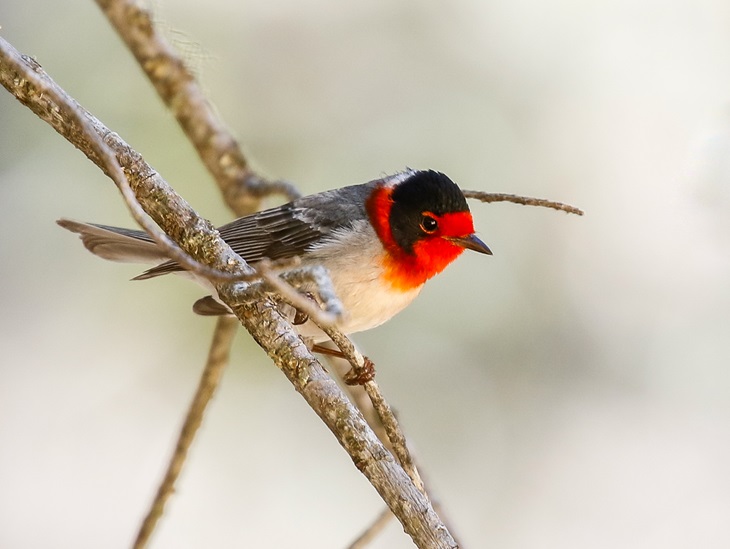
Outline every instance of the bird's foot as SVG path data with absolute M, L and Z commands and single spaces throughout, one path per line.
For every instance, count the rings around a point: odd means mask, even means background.
M 357 368 L 353 367 L 343 376 L 343 381 L 348 385 L 363 385 L 374 379 L 376 372 L 374 362 L 367 357 L 363 356 L 364 362 L 362 366 Z M 347 360 L 347 358 L 340 350 L 327 347 L 318 344 L 314 344 L 311 349 L 314 352 Z
M 344 382 L 348 385 L 364 385 L 374 379 L 376 371 L 375 366 L 372 360 L 365 356 L 363 356 L 364 362 L 362 366 L 358 368 L 351 368 L 343 377 Z

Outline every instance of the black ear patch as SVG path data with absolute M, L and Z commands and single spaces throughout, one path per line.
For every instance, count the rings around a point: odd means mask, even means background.
M 444 174 L 436 171 L 429 170 L 416 172 L 394 188 L 391 197 L 393 201 L 389 219 L 393 238 L 400 248 L 409 254 L 413 253 L 413 246 L 421 238 L 428 235 L 422 228 L 423 213 L 428 212 L 440 216 L 446 213 L 469 211 L 465 197 L 459 187 Z

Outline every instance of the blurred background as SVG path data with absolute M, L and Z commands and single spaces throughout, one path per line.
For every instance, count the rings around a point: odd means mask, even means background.
M 536 548 L 722 548 L 730 546 L 730 52 L 730 5 L 720 0 L 552 2 L 498 0 L 334 2 L 183 0 L 154 5 L 161 23 L 197 72 L 216 107 L 262 174 L 293 180 L 305 194 L 361 182 L 409 167 L 443 170 L 464 188 L 533 195 L 584 207 L 586 217 L 507 204 L 472 204 L 479 236 L 495 251 L 492 258 L 467 253 L 425 288 L 419 300 L 387 325 L 355 338 L 377 365 L 380 386 L 398 413 L 428 480 L 464 547 Z M 128 547 L 157 487 L 205 360 L 214 322 L 189 310 L 202 291 L 179 278 L 128 283 L 142 268 L 105 262 L 87 253 L 75 237 L 54 225 L 58 217 L 132 226 L 116 188 L 90 162 L 3 90 L 0 94 L 0 548 Z M 322 424 L 244 331 L 240 331 L 232 360 L 153 543 L 154 548 L 247 547 L 345 547 L 384 507 Z M 22 52 L 33 55 L 61 86 L 141 153 L 201 214 L 220 224 L 231 219 L 211 180 L 142 74 L 93 1 L 54 5 L 38 0 L 3 0 L 0 33 Z M 394 521 L 372 548 L 407 548 L 413 545 Z

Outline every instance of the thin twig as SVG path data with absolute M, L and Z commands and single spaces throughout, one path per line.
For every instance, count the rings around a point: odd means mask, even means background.
M 133 218 L 147 233 L 166 256 L 173 260 L 185 269 L 206 278 L 214 283 L 251 281 L 261 278 L 261 274 L 257 272 L 250 272 L 234 273 L 226 272 L 208 266 L 194 259 L 165 234 L 149 217 L 138 202 L 135 194 L 113 155 L 109 152 L 109 161 L 117 165 L 112 168 L 112 177 L 117 185 Z
M 161 98 L 176 118 L 208 170 L 214 177 L 228 205 L 239 217 L 258 210 L 261 199 L 272 194 L 283 194 L 289 201 L 299 197 L 300 193 L 292 184 L 284 181 L 268 181 L 258 175 L 251 169 L 236 140 L 215 113 L 194 76 L 177 53 L 153 23 L 150 13 L 136 0 L 96 0 L 98 4 L 149 78 Z
M 327 269 L 318 265 L 284 271 L 280 276 L 280 280 L 271 280 L 273 276 L 269 276 L 265 279 L 273 285 L 277 292 L 287 300 L 289 304 L 298 308 L 303 296 L 299 294 L 299 299 L 291 299 L 295 296 L 291 294 L 292 289 L 298 289 L 307 285 L 313 286 L 324 312 L 312 301 L 305 298 L 314 308 L 316 314 L 310 315 L 308 309 L 299 309 L 312 317 L 315 322 L 319 323 L 323 312 L 333 316 L 338 320 L 342 319 L 347 313 L 336 293 Z M 329 321 L 328 325 L 335 324 Z M 263 261 L 265 266 L 267 261 Z
M 162 482 L 159 487 L 152 505 L 141 526 L 133 546 L 136 549 L 141 549 L 146 546 L 159 518 L 163 515 L 165 504 L 174 491 L 175 483 L 182 469 L 189 449 L 202 422 L 204 413 L 218 386 L 223 372 L 229 361 L 231 345 L 238 325 L 237 319 L 231 317 L 223 316 L 218 319 L 205 368 L 190 406 L 173 454 Z
M 383 423 L 394 450 L 395 454 L 399 461 L 421 492 L 427 496 L 423 481 L 413 460 L 408 449 L 407 442 L 398 422 L 389 405 L 382 394 L 376 381 L 372 380 L 365 383 L 364 387 Z
M 351 399 L 361 412 L 370 426 L 384 444 L 390 449 L 392 449 L 387 433 L 377 412 L 365 389 L 362 385 L 353 385 L 345 384 L 344 387 Z M 336 372 L 340 378 L 344 378 L 353 367 L 347 359 L 341 357 L 329 355 L 324 355 L 330 368 Z M 321 346 L 329 346 L 327 342 L 318 344 Z
M 563 211 L 581 216 L 585 214 L 582 210 L 574 206 L 554 201 L 504 193 L 490 193 L 479 191 L 463 190 L 464 197 L 475 199 L 487 203 L 504 201 L 522 205 L 543 207 Z
M 396 457 L 419 490 L 427 497 L 424 484 L 410 455 L 405 437 L 390 407 L 383 396 L 376 381 L 373 379 L 362 384 L 370 399 L 384 427 Z M 366 360 L 350 340 L 333 326 L 320 326 L 345 356 L 355 370 L 362 369 Z
M 373 541 L 378 534 L 384 529 L 393 517 L 392 512 L 386 507 L 367 528 L 348 547 L 348 549 L 364 549 L 369 543 Z
M 388 445 L 411 478 L 419 489 L 426 497 L 430 497 L 407 444 L 405 437 L 392 411 L 381 393 L 375 380 L 370 380 L 362 385 L 346 386 L 348 391 L 358 407 L 368 420 L 372 429 L 376 432 L 383 443 Z M 347 362 L 352 369 L 361 369 L 364 363 L 364 358 L 351 341 L 343 334 L 334 328 L 323 328 L 324 330 L 346 358 L 345 359 L 327 356 L 329 363 L 336 367 L 338 362 Z M 349 549 L 356 549 L 363 548 L 375 538 L 394 515 L 390 509 L 386 508 L 351 545 Z M 445 525 L 451 531 L 457 545 L 462 546 L 454 534 L 453 526 L 444 520 Z M 435 509 L 440 509 L 440 504 L 434 500 L 433 504 Z M 368 399 L 363 399 L 363 390 Z M 342 368 L 337 367 L 338 371 Z

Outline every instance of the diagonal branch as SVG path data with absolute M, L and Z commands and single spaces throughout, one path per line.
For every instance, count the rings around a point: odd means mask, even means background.
M 373 378 L 362 384 L 384 428 L 398 460 L 420 491 L 426 496 L 425 487 L 408 449 L 405 437 L 390 407 L 381 393 L 377 383 Z M 320 326 L 340 350 L 350 363 L 356 372 L 364 367 L 365 359 L 349 339 L 334 327 Z
M 179 436 L 176 447 L 154 501 L 140 528 L 133 547 L 139 549 L 145 547 L 159 519 L 163 514 L 165 504 L 174 491 L 175 483 L 181 471 L 189 449 L 200 426 L 207 406 L 214 394 L 224 370 L 229 361 L 230 351 L 237 324 L 236 320 L 230 317 L 223 316 L 218 319 L 205 368 Z
M 261 199 L 272 194 L 283 194 L 289 201 L 301 195 L 292 184 L 284 181 L 267 181 L 253 172 L 234 137 L 214 112 L 197 81 L 182 60 L 153 23 L 150 13 L 134 0 L 95 0 L 147 75 L 161 98 L 176 118 L 204 164 L 215 179 L 228 206 L 240 217 L 258 210 Z
M 419 548 L 454 548 L 456 543 L 428 501 L 381 443 L 346 396 L 326 373 L 291 326 L 279 313 L 269 299 L 254 299 L 241 293 L 243 283 L 224 283 L 217 285 L 218 293 L 247 329 L 332 432 L 358 468 L 368 479 L 399 520 Z M 197 260 L 211 267 L 228 272 L 252 272 L 251 267 L 232 251 L 208 222 L 204 220 L 131 148 L 75 102 L 49 78 L 37 63 L 27 56 L 23 56 L 8 43 L 0 37 L 0 83 L 24 104 L 83 152 L 108 175 L 118 177 L 120 168 L 144 210 L 180 247 Z
M 347 549 L 364 549 L 374 540 L 387 525 L 389 523 L 393 516 L 392 512 L 387 508 L 382 511 L 370 525 L 349 545 Z

